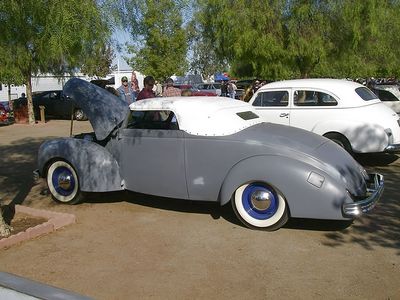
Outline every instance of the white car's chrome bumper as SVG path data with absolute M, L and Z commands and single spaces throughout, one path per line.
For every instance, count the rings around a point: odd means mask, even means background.
M 372 210 L 380 198 L 383 192 L 384 188 L 384 180 L 383 175 L 375 173 L 377 174 L 369 174 L 370 180 L 367 182 L 368 190 L 367 190 L 370 195 L 368 198 L 352 203 L 346 203 L 342 205 L 342 209 L 344 217 L 352 218 L 357 217 Z
M 400 144 L 390 144 L 392 145 L 388 145 L 385 149 L 384 152 L 389 152 L 391 153 L 400 152 Z

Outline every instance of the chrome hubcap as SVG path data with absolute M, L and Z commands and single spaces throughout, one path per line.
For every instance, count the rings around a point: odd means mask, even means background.
M 65 190 L 69 190 L 71 187 L 72 180 L 71 175 L 66 173 L 63 173 L 59 175 L 58 182 L 58 186 L 63 189 Z
M 260 190 L 253 192 L 251 195 L 251 202 L 253 206 L 253 207 L 260 211 L 263 211 L 268 209 L 271 205 L 271 197 L 270 193 L 267 192 L 262 190 Z

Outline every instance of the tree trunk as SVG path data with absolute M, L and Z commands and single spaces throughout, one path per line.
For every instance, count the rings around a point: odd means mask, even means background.
M 35 118 L 33 106 L 32 93 L 31 75 L 29 74 L 26 79 L 26 88 L 27 102 L 28 110 L 29 124 L 33 125 L 34 123 L 35 125 Z

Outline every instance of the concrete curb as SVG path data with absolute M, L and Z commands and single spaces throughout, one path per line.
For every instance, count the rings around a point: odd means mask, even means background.
M 48 220 L 48 221 L 28 229 L 27 230 L 0 240 L 0 249 L 11 246 L 26 240 L 32 239 L 39 236 L 52 232 L 60 228 L 76 222 L 76 218 L 75 215 L 71 214 L 54 212 L 32 208 L 19 205 L 15 205 L 15 211 L 37 217 L 42 217 Z

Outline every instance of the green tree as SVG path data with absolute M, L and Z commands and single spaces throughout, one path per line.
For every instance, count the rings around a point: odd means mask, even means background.
M 140 4 L 141 14 L 136 16 L 136 20 L 131 25 L 131 30 L 132 36 L 141 39 L 136 43 L 128 46 L 128 51 L 132 56 L 129 60 L 129 64 L 135 69 L 144 74 L 152 75 L 159 80 L 163 80 L 174 74 L 181 75 L 187 70 L 186 52 L 187 54 L 187 39 L 183 25 L 182 17 L 179 4 L 172 0 L 145 0 Z
M 190 53 L 190 71 L 196 74 L 201 74 L 203 78 L 209 78 L 216 73 L 228 69 L 228 65 L 226 59 L 218 57 L 213 46 L 212 41 L 207 35 L 202 34 L 204 31 L 205 24 L 200 23 L 193 20 L 189 25 L 187 30 L 189 39 L 190 47 L 189 49 Z
M 110 32 L 107 23 L 95 0 L 82 1 L 78 0 L 43 0 L 39 1 L 33 0 L 9 0 L 0 2 L 0 31 L 2 35 L 0 41 L 0 51 L 7 52 L 3 49 L 12 49 L 8 56 L 0 56 L 0 64 L 6 66 L 15 66 L 22 76 L 27 89 L 29 121 L 32 125 L 35 122 L 32 101 L 31 77 L 36 74 L 50 72 L 54 74 L 62 74 L 75 71 L 87 61 L 97 54 L 93 49 L 99 49 L 109 41 Z
M 291 65 L 295 73 L 296 77 L 305 78 L 315 74 L 315 68 L 324 62 L 332 49 L 332 44 L 329 37 L 331 31 L 330 14 L 330 6 L 328 1 L 312 0 L 314 1 L 294 0 L 288 3 L 286 15 L 284 19 L 284 25 L 286 29 L 286 34 L 285 32 L 287 55 L 291 60 Z
M 288 66 L 289 61 L 285 51 L 285 29 L 282 21 L 285 8 L 284 1 L 275 0 L 271 0 L 267 2 L 260 0 L 249 1 L 245 0 L 232 1 L 228 0 L 199 0 L 198 3 L 200 12 L 196 17 L 196 21 L 202 23 L 202 34 L 209 37 L 216 53 L 220 59 L 226 59 L 231 68 L 230 72 L 237 76 L 244 77 L 262 77 L 274 79 L 283 78 L 290 75 L 291 71 Z
M 113 58 L 115 57 L 113 48 L 110 43 L 104 44 L 102 41 L 100 44 L 96 43 L 93 47 L 92 55 L 90 55 L 86 58 L 81 67 L 81 72 L 90 76 L 96 76 L 103 77 L 110 73 L 112 65 Z
M 398 17 L 400 12 L 400 3 L 396 1 L 362 0 L 343 1 L 334 1 L 333 8 L 335 12 L 332 16 L 331 21 L 334 27 L 331 33 L 331 40 L 335 47 L 332 54 L 331 67 L 338 76 L 355 77 L 370 77 L 399 75 L 399 65 L 400 51 L 398 46 L 400 41 L 400 21 Z
M 210 46 L 220 59 L 226 59 L 234 74 L 241 77 L 262 77 L 270 79 L 279 79 L 295 77 L 328 77 L 388 76 L 399 75 L 399 58 L 400 20 L 398 16 L 400 12 L 400 1 L 360 0 L 349 1 L 345 0 L 271 0 L 267 1 L 255 0 L 197 0 L 198 13 L 195 18 L 201 29 L 199 34 L 210 39 Z

